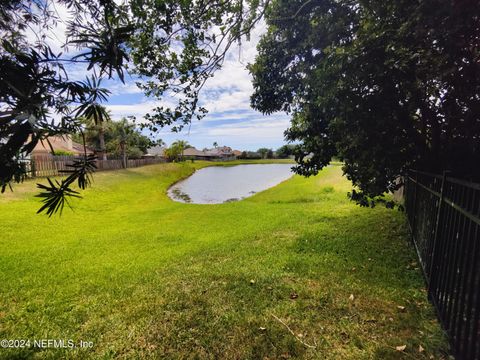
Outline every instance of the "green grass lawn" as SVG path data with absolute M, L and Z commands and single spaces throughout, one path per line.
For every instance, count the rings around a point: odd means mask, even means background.
M 273 359 L 294 358 L 317 359 L 424 359 L 445 357 L 447 345 L 427 299 L 423 280 L 412 248 L 409 243 L 404 214 L 380 207 L 369 209 L 357 207 L 345 197 L 351 185 L 341 175 L 341 166 L 328 167 L 315 177 L 305 178 L 298 176 L 242 201 L 217 205 L 184 204 L 171 201 L 165 194 L 169 185 L 208 163 L 163 164 L 96 174 L 93 187 L 83 192 L 84 198 L 73 202 L 74 212 L 66 208 L 62 216 L 49 218 L 34 213 L 40 206 L 34 182 L 26 182 L 0 197 L 0 339 L 67 339 L 93 341 L 93 349 L 0 349 L 0 358 L 126 358 Z M 394 348 L 406 344 L 404 353 Z

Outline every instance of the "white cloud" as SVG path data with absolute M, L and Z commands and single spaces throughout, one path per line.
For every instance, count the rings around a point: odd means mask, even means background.
M 170 107 L 174 106 L 174 102 L 165 100 L 160 102 L 161 101 L 149 100 L 145 100 L 138 103 L 132 104 L 105 104 L 106 108 L 110 111 L 112 116 L 115 121 L 122 117 L 127 116 L 135 116 L 139 121 L 147 113 L 151 112 L 155 107 L 164 106 Z
M 248 122 L 232 124 L 225 124 L 217 126 L 208 130 L 207 134 L 212 136 L 229 137 L 241 137 L 246 139 L 250 136 L 255 138 L 272 139 L 283 138 L 283 133 L 288 126 L 289 122 L 288 118 L 281 116 L 277 117 L 267 117 L 254 119 Z
M 118 81 L 112 82 L 114 81 L 109 81 L 109 83 L 104 86 L 109 90 L 110 90 L 112 95 L 126 95 L 143 93 L 144 92 L 140 89 L 139 89 L 134 80 L 130 81 L 126 81 L 125 83 L 122 83 Z

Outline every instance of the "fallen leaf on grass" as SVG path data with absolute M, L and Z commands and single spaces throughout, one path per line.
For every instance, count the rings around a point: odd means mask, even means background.
M 419 344 L 418 350 L 421 354 L 424 350 L 424 348 L 420 345 Z
M 399 310 L 403 312 L 404 310 L 405 312 L 405 306 L 398 305 L 397 308 Z
M 403 351 L 406 349 L 406 345 L 400 345 L 402 346 L 397 346 L 395 347 L 396 351 L 402 352 Z
M 290 295 L 290 299 L 297 299 L 298 298 L 298 294 L 294 292 L 293 291 Z
M 251 279 L 250 282 L 251 285 L 255 284 L 255 280 L 253 279 Z
M 267 329 L 264 327 L 259 327 L 260 332 L 261 331 L 265 331 Z
M 349 297 L 349 299 L 350 301 L 354 301 L 355 298 L 353 294 L 352 293 Z

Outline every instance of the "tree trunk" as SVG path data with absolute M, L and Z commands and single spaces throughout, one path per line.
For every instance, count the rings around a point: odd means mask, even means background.
M 99 143 L 100 150 L 99 153 L 99 158 L 102 160 L 107 160 L 107 156 L 105 146 L 105 141 L 103 125 L 101 125 L 98 131 Z
M 127 161 L 126 148 L 125 143 L 122 142 L 120 145 L 122 154 L 122 158 L 123 168 L 127 168 Z

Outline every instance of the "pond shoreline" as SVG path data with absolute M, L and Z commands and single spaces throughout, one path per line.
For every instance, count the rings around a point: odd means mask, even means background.
M 232 164 L 229 166 L 207 166 L 176 182 L 168 188 L 167 194 L 171 200 L 184 203 L 205 204 L 218 204 L 239 201 L 252 196 L 257 193 L 273 187 L 290 178 L 294 175 L 290 164 L 273 163 L 265 164 L 244 164 Z

